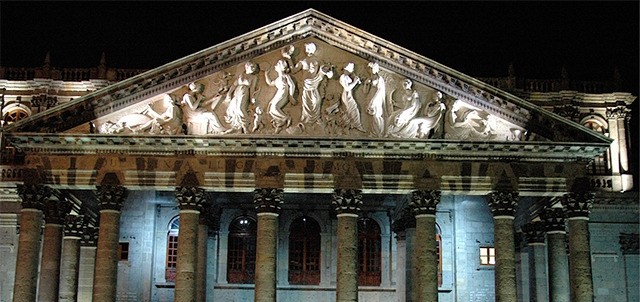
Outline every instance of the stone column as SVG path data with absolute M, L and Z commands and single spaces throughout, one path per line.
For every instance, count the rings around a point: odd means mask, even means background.
M 205 302 L 207 295 L 207 256 L 208 242 L 210 227 L 214 219 L 213 217 L 214 213 L 212 204 L 207 201 L 203 206 L 199 215 L 198 234 L 198 244 L 197 263 L 199 264 L 197 267 L 196 301 L 201 302 Z
M 204 189 L 194 186 L 182 186 L 176 188 L 175 193 L 180 210 L 180 230 L 178 238 L 178 244 L 174 301 L 179 302 L 195 302 L 197 295 L 197 278 L 196 274 L 198 263 L 198 228 L 200 212 L 204 201 Z
M 97 245 L 94 276 L 93 295 L 93 302 L 112 302 L 116 300 L 117 286 L 117 271 L 118 255 L 119 233 L 121 207 L 126 197 L 127 193 L 126 189 L 122 186 L 111 184 L 106 184 L 97 187 L 97 193 L 100 216 L 98 240 Z
M 61 260 L 62 246 L 63 228 L 66 216 L 71 210 L 71 204 L 66 200 L 48 199 L 44 205 L 44 215 L 45 223 L 43 245 L 39 279 L 38 301 L 54 301 L 58 298 L 59 290 L 60 264 Z
M 433 190 L 426 191 L 413 191 L 409 205 L 415 217 L 416 223 L 416 235 L 415 245 L 412 254 L 414 270 L 413 278 L 415 283 L 416 295 L 415 301 L 438 301 L 438 261 L 436 247 L 436 207 L 440 200 L 441 191 Z
M 362 204 L 362 194 L 360 190 L 348 189 L 335 189 L 333 196 L 332 204 L 337 214 L 338 223 L 337 228 L 337 261 L 336 302 L 358 301 L 358 232 L 357 227 L 358 213 Z
M 640 267 L 639 250 L 639 237 L 638 233 L 621 233 L 619 241 L 624 260 L 625 274 L 626 283 L 627 301 L 640 301 L 640 294 L 638 289 L 640 285 L 638 281 L 639 276 L 638 268 Z
M 51 193 L 49 188 L 41 185 L 27 184 L 17 186 L 17 190 L 21 200 L 22 209 L 20 213 L 20 229 L 18 251 L 16 262 L 15 277 L 13 293 L 13 302 L 31 302 L 36 301 L 36 296 L 38 272 L 38 262 L 40 249 L 41 231 L 43 220 L 43 209 L 44 203 L 49 197 Z
M 62 255 L 60 270 L 60 285 L 58 301 L 61 302 L 73 302 L 77 301 L 79 268 L 80 252 L 80 241 L 85 224 L 84 221 L 84 216 L 70 215 L 66 217 L 64 232 Z
M 571 193 L 565 194 L 561 200 L 566 217 L 568 221 L 569 233 L 569 265 L 571 296 L 571 301 L 576 302 L 593 302 L 593 289 L 589 238 L 588 217 L 593 200 L 595 194 L 586 192 L 579 193 Z
M 569 267 L 566 248 L 566 235 L 564 214 L 562 208 L 550 208 L 545 210 L 541 213 L 541 217 L 545 224 L 547 240 L 547 249 L 549 296 L 549 301 L 554 302 L 570 302 L 570 296 L 569 273 Z
M 539 221 L 527 223 L 521 227 L 527 244 L 528 254 L 529 280 L 529 285 L 530 301 L 548 302 L 549 296 L 547 288 L 547 276 L 545 254 L 545 228 L 543 222 Z
M 283 201 L 283 190 L 272 188 L 263 188 L 254 190 L 254 203 L 257 213 L 257 232 L 256 253 L 255 284 L 254 301 L 259 302 L 275 302 L 277 294 L 276 286 L 277 258 L 278 220 L 280 209 L 280 205 Z
M 513 222 L 518 198 L 518 192 L 492 192 L 489 196 L 488 203 L 494 218 L 494 240 L 496 257 L 495 274 L 495 294 L 496 302 L 509 302 L 516 301 L 517 297 L 516 285 L 515 262 L 515 252 Z

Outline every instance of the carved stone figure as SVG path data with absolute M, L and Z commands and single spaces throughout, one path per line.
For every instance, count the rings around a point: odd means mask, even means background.
M 448 128 L 445 134 L 445 138 L 450 139 L 457 139 L 461 140 L 472 139 L 492 139 L 493 137 L 488 128 L 485 119 L 481 117 L 477 109 L 468 107 L 463 105 L 462 101 L 456 100 L 452 106 L 447 120 Z
M 319 90 L 320 85 L 325 77 L 330 78 L 334 75 L 328 67 L 321 67 L 320 62 L 316 55 L 317 46 L 313 42 L 305 44 L 305 51 L 307 56 L 296 64 L 292 70 L 293 74 L 303 69 L 302 115 L 301 116 L 301 122 L 309 124 L 320 122 L 322 102 L 322 97 Z
M 293 98 L 296 87 L 290 75 L 284 72 L 289 68 L 286 61 L 281 59 L 275 64 L 274 69 L 278 75 L 273 81 L 269 79 L 268 70 L 265 73 L 265 79 L 267 84 L 276 88 L 277 89 L 275 94 L 269 103 L 269 114 L 272 118 L 271 122 L 274 128 L 276 134 L 280 132 L 283 127 L 289 127 L 291 124 L 291 117 L 282 110 L 289 102 L 290 97 L 294 106 L 297 102 Z
M 403 138 L 417 138 L 426 139 L 432 137 L 439 129 L 442 122 L 446 107 L 441 101 L 443 96 L 441 92 L 436 92 L 436 99 L 432 102 L 424 106 L 423 113 L 420 115 L 420 101 L 419 96 L 415 90 L 412 94 L 413 97 L 412 104 L 408 109 L 414 115 L 405 122 L 397 122 L 389 127 L 389 136 Z M 402 112 L 398 116 L 402 119 Z M 417 107 L 417 113 L 414 107 Z
M 375 137 L 382 137 L 384 134 L 384 109 L 386 101 L 386 78 L 380 74 L 380 69 L 378 64 L 372 62 L 367 65 L 371 68 L 372 75 L 371 84 L 377 89 L 374 95 L 371 99 L 367 107 L 367 114 L 372 115 L 371 135 Z
M 165 94 L 163 98 L 163 107 L 164 111 L 162 113 L 158 113 L 151 104 L 142 113 L 151 117 L 151 120 L 134 128 L 134 133 L 147 132 L 153 134 L 179 134 L 183 132 L 183 128 L 182 127 L 183 123 L 182 119 L 183 115 L 182 111 L 174 97 L 169 94 Z
M 248 133 L 247 122 L 248 109 L 250 102 L 255 104 L 255 94 L 257 86 L 257 65 L 252 62 L 247 62 L 245 65 L 245 72 L 239 75 L 230 88 L 225 98 L 224 102 L 228 104 L 225 117 L 225 121 L 231 125 L 232 131 L 237 132 Z
M 223 87 L 215 96 L 208 100 L 206 100 L 203 94 L 204 88 L 203 84 L 190 83 L 188 87 L 191 92 L 184 94 L 181 105 L 185 106 L 184 115 L 186 121 L 194 122 L 198 120 L 204 120 L 207 124 L 207 133 L 219 134 L 224 133 L 228 130 L 222 124 L 215 113 L 215 110 L 220 102 L 224 92 L 226 92 L 227 87 Z
M 394 110 L 389 117 L 387 124 L 387 134 L 391 136 L 397 136 L 396 133 L 398 133 L 408 124 L 410 120 L 416 117 L 421 108 L 421 103 L 418 92 L 412 88 L 413 82 L 406 78 L 403 82 L 403 88 L 404 88 L 399 101 L 392 100 L 396 107 L 400 107 L 402 109 Z
M 366 132 L 361 124 L 360 113 L 356 102 L 353 96 L 353 89 L 361 82 L 360 78 L 354 75 L 353 74 L 355 67 L 354 63 L 350 62 L 344 66 L 344 72 L 340 77 L 339 81 L 343 89 L 341 100 L 344 110 L 342 113 L 342 125 L 347 129 L 355 129 L 362 132 Z

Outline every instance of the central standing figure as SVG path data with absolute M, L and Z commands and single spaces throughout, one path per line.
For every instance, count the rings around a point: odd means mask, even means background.
M 345 111 L 343 114 L 343 124 L 346 129 L 355 129 L 362 132 L 366 132 L 361 124 L 360 113 L 356 102 L 353 96 L 353 90 L 355 86 L 361 83 L 360 78 L 353 75 L 355 67 L 354 63 L 350 62 L 344 67 L 344 71 L 339 80 L 343 90 L 341 98 L 342 102 L 345 107 Z
M 272 118 L 271 122 L 274 128 L 276 134 L 280 132 L 283 127 L 289 127 L 291 123 L 291 119 L 289 115 L 282 110 L 289 102 L 289 98 L 291 97 L 293 106 L 297 104 L 293 97 L 296 89 L 295 84 L 290 75 L 285 72 L 288 68 L 286 61 L 281 59 L 275 64 L 274 69 L 278 75 L 273 81 L 269 79 L 268 70 L 265 73 L 265 77 L 266 83 L 270 86 L 274 86 L 277 90 L 271 101 L 269 103 L 269 113 Z
M 234 132 L 240 131 L 243 133 L 248 133 L 247 126 L 248 109 L 250 102 L 256 103 L 251 94 L 255 93 L 257 85 L 257 77 L 256 73 L 257 69 L 257 65 L 252 62 L 247 62 L 245 65 L 245 73 L 239 75 L 230 88 L 227 94 L 225 101 L 228 105 L 226 112 L 225 119 L 226 122 L 231 124 L 231 127 Z

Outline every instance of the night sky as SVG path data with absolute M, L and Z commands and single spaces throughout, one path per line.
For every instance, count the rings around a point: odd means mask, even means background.
M 101 52 L 106 52 L 107 67 L 152 69 L 269 24 L 309 8 L 314 8 L 333 17 L 468 75 L 477 77 L 506 76 L 509 64 L 513 63 L 517 76 L 531 78 L 559 78 L 563 65 L 571 78 L 581 80 L 612 80 L 615 66 L 620 70 L 626 91 L 638 96 L 639 46 L 639 1 L 619 2 L 597 2 L 581 1 L 559 2 L 478 2 L 374 1 L 334 2 L 312 1 L 288 2 L 220 2 L 216 1 L 174 2 L 14 2 L 1 1 L 0 6 L 0 65 L 7 67 L 40 67 L 47 52 L 51 53 L 51 65 L 57 67 L 94 67 L 98 65 Z M 638 141 L 638 100 L 633 107 L 636 116 L 632 121 L 635 155 Z

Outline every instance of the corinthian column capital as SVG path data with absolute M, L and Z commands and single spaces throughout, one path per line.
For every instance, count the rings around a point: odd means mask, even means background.
M 514 217 L 519 195 L 518 192 L 510 191 L 497 191 L 489 194 L 488 204 L 494 217 Z
M 284 203 L 283 202 L 283 190 L 276 188 L 260 188 L 254 190 L 254 204 L 256 209 L 258 213 L 263 213 L 267 212 L 272 213 L 279 213 L 280 209 L 280 204 Z
M 595 193 L 589 192 L 573 192 L 565 194 L 561 200 L 565 215 L 568 219 L 575 218 L 588 218 L 595 196 Z
M 63 225 L 65 221 L 66 216 L 70 213 L 71 209 L 71 204 L 67 199 L 57 200 L 53 199 L 49 199 L 44 203 L 44 207 L 43 209 L 45 222 L 49 224 L 56 224 Z
M 523 225 L 522 230 L 526 241 L 528 245 L 537 244 L 544 244 L 545 240 L 545 236 L 546 230 L 544 223 L 540 221 L 532 222 Z
M 28 208 L 32 209 L 43 210 L 45 201 L 48 200 L 51 194 L 51 190 L 49 187 L 37 184 L 18 184 L 17 187 L 17 192 L 22 201 L 21 204 L 23 209 Z
M 361 190 L 351 189 L 335 189 L 333 195 L 332 204 L 337 214 L 356 214 L 360 211 L 360 207 L 363 203 Z
M 107 185 L 103 185 L 97 186 L 96 194 L 98 198 L 98 204 L 100 210 L 111 210 L 120 211 L 123 203 L 126 198 L 127 194 L 127 190 L 123 186 L 117 185 L 113 185 L 109 184 Z
M 566 233 L 565 222 L 565 217 L 564 212 L 562 208 L 547 208 L 541 212 L 540 217 L 545 224 L 546 232 L 562 233 Z
M 175 196 L 179 206 L 180 210 L 192 210 L 200 212 L 202 208 L 203 203 L 205 202 L 204 189 L 194 186 L 180 186 L 175 188 Z
M 440 201 L 441 193 L 439 190 L 420 190 L 416 191 L 413 191 L 409 204 L 415 216 L 416 215 L 435 215 L 437 205 Z

